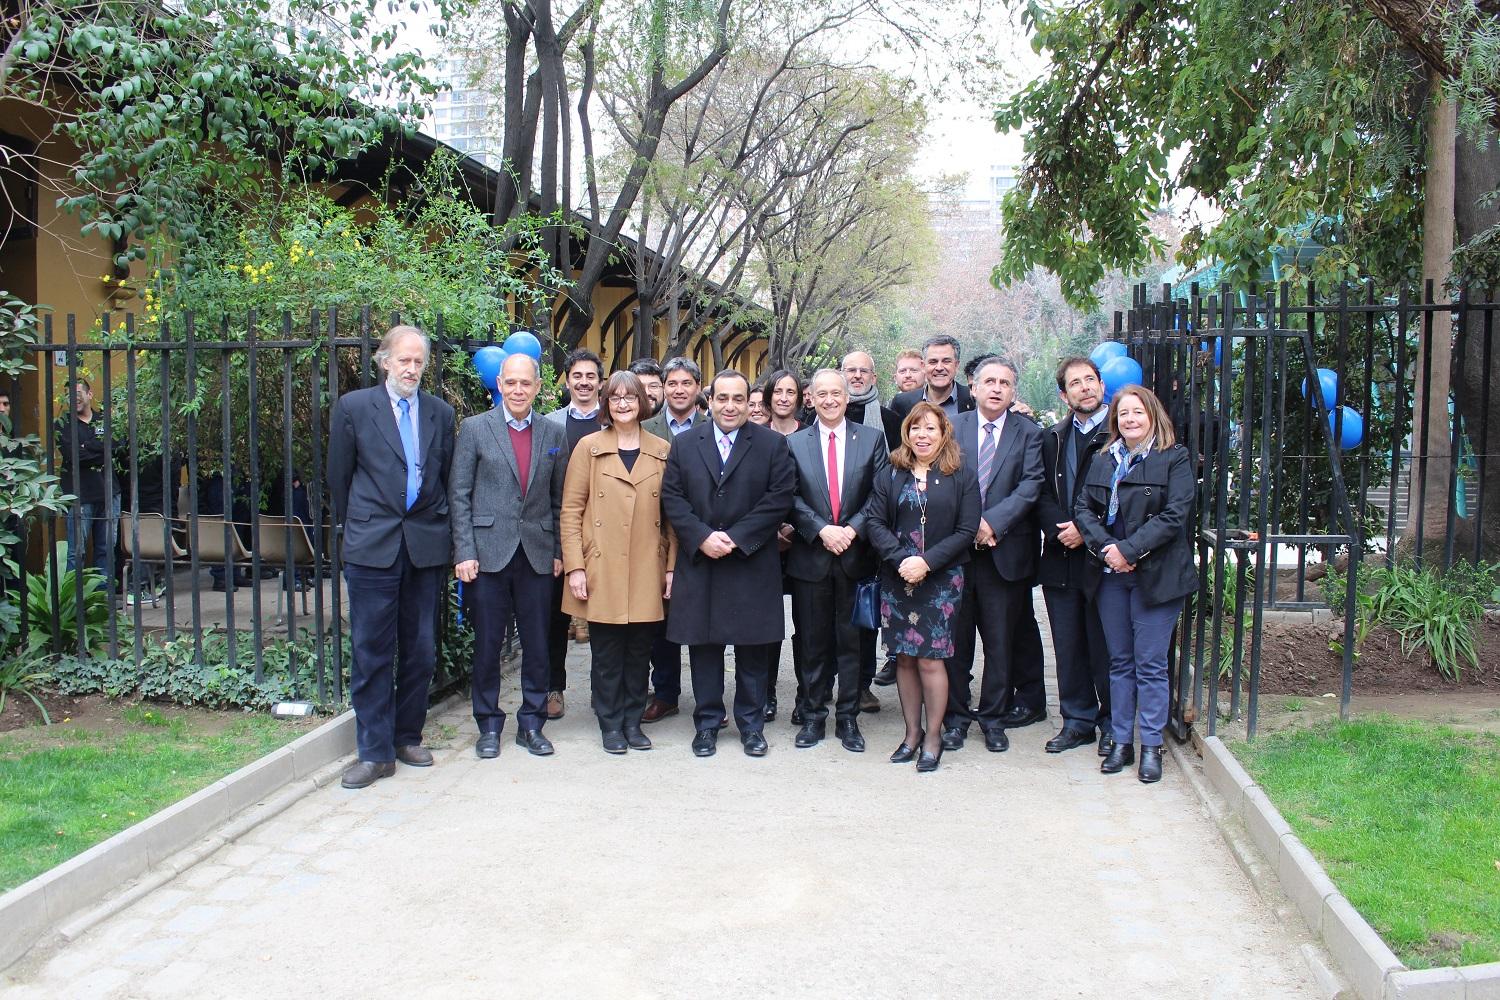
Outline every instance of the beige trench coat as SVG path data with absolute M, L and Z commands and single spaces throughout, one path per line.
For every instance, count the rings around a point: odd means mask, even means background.
M 639 456 L 628 473 L 619 455 L 617 434 L 610 428 L 584 437 L 573 451 L 565 480 L 559 524 L 564 574 L 583 568 L 587 577 L 588 601 L 579 601 L 565 582 L 562 611 L 594 622 L 612 624 L 661 621 L 665 615 L 663 592 L 665 573 L 676 561 L 676 539 L 660 508 L 660 491 L 670 446 L 667 441 L 643 431 Z

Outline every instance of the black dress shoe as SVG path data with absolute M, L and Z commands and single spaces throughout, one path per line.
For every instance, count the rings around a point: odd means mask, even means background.
M 962 749 L 966 740 L 966 732 L 962 726 L 950 726 L 944 728 L 941 735 L 941 746 L 946 751 L 954 751 Z
M 845 749 L 852 752 L 863 752 L 866 748 L 865 741 L 856 721 L 851 719 L 836 723 L 836 733 Z
M 997 725 L 985 730 L 984 736 L 986 749 L 991 752 L 1004 752 L 1008 750 L 1010 745 L 1004 727 Z
M 1006 728 L 1020 728 L 1043 721 L 1047 716 L 1045 708 L 1028 709 L 1018 705 L 1014 705 L 1000 717 L 999 724 Z
M 379 762 L 359 761 L 344 771 L 341 780 L 342 787 L 352 789 L 365 788 L 379 779 L 392 776 L 395 772 L 395 765 L 393 761 Z
M 923 749 L 918 758 L 916 766 L 917 773 L 929 773 L 937 770 L 943 751 L 940 745 L 936 754 L 931 753 Z
M 1114 738 L 1109 732 L 1101 732 L 1097 752 L 1100 757 L 1107 757 L 1117 744 Z
M 643 732 L 639 726 L 625 727 L 624 736 L 630 749 L 640 751 L 645 751 L 653 749 L 653 743 Z
M 627 753 L 628 745 L 623 731 L 607 731 L 602 733 L 602 744 L 605 751 L 611 754 L 621 755 Z
M 1102 773 L 1109 774 L 1118 773 L 1135 762 L 1134 744 L 1127 744 L 1121 745 L 1117 744 L 1103 761 L 1100 769 Z
M 527 730 L 523 729 L 517 731 L 516 744 L 525 748 L 532 754 L 538 756 L 545 756 L 553 754 L 554 748 L 550 741 L 544 736 L 541 730 L 537 729 Z
M 894 684 L 896 680 L 896 662 L 894 657 L 886 660 L 882 666 L 877 672 L 873 679 L 874 684 L 880 686 L 888 686 Z
M 499 733 L 481 733 L 475 745 L 476 756 L 481 759 L 492 759 L 498 757 L 500 749 Z
M 1160 781 L 1162 774 L 1162 766 L 1163 746 L 1141 747 L 1138 775 L 1139 779 L 1142 783 L 1154 783 Z
M 1081 730 L 1065 727 L 1045 743 L 1045 752 L 1052 754 L 1059 753 L 1079 747 L 1093 744 L 1096 734 L 1091 730 Z
M 790 720 L 793 725 L 800 726 L 804 724 L 804 717 L 800 707 L 800 699 L 799 705 L 793 709 Z
M 709 757 L 715 755 L 718 732 L 716 728 L 698 730 L 692 742 L 692 750 L 696 757 Z
M 768 753 L 768 745 L 761 731 L 756 730 L 742 734 L 741 739 L 744 751 L 747 756 L 762 757 Z
M 809 721 L 804 723 L 795 738 L 794 745 L 799 748 L 808 748 L 816 746 L 826 735 L 826 723 Z
M 920 731 L 915 741 L 911 743 L 903 741 L 890 756 L 890 762 L 894 764 L 904 764 L 909 763 L 916 758 L 920 747 L 926 735 Z
M 764 711 L 764 721 L 768 723 L 775 720 L 777 713 L 777 702 L 775 698 L 772 698 L 767 701 Z

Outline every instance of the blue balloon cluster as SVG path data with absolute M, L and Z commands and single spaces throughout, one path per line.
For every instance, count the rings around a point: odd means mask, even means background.
M 1362 417 L 1358 411 L 1346 405 L 1336 411 L 1331 409 L 1328 415 L 1330 431 L 1338 436 L 1340 449 L 1348 450 L 1356 448 L 1362 443 L 1364 430 Z
M 1315 371 L 1325 410 L 1331 411 L 1337 406 L 1338 394 L 1338 374 L 1331 369 L 1320 368 Z M 1310 398 L 1308 378 L 1304 378 L 1302 385 L 1302 390 L 1305 397 Z
M 488 345 L 475 352 L 473 363 L 476 373 L 497 404 L 500 396 L 499 375 L 507 358 L 514 354 L 523 354 L 541 362 L 542 346 L 538 338 L 530 331 L 518 331 L 507 337 L 502 346 Z
M 1090 353 L 1089 358 L 1098 367 L 1104 390 L 1105 402 L 1111 401 L 1116 391 L 1127 385 L 1138 385 L 1142 383 L 1143 373 L 1141 365 L 1129 356 L 1126 345 L 1117 341 L 1105 341 L 1096 346 Z

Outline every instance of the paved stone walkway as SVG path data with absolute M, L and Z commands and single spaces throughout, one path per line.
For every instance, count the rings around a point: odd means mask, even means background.
M 893 688 L 879 689 L 885 709 L 861 720 L 871 749 L 854 756 L 833 741 L 798 751 L 784 719 L 770 726 L 771 754 L 761 761 L 743 757 L 731 727 L 710 761 L 690 755 L 691 723 L 682 715 L 647 728 L 658 748 L 617 758 L 602 753 L 588 708 L 586 652 L 572 648 L 568 716 L 548 726 L 558 754 L 533 759 L 506 738 L 498 761 L 476 761 L 471 752 L 473 725 L 462 707 L 434 722 L 454 733 L 432 769 L 406 769 L 364 791 L 323 788 L 57 952 L 34 954 L 0 977 L 6 1000 L 100 997 L 796 997 L 1255 998 L 1318 997 L 1298 950 L 1302 930 L 1283 928 L 1259 900 L 1172 762 L 1160 786 L 1143 786 L 1130 774 L 1102 777 L 1092 749 L 1048 757 L 1041 749 L 1058 720 L 1013 732 L 1008 754 L 987 754 L 980 743 L 945 757 L 939 773 L 921 776 L 885 761 L 901 735 Z M 780 704 L 790 708 L 792 671 L 786 667 Z

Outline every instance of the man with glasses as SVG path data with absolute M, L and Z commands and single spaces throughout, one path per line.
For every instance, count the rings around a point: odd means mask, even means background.
M 642 421 L 659 413 L 663 404 L 664 396 L 661 366 L 653 358 L 642 358 L 631 363 L 628 370 L 640 380 L 650 400 L 650 411 L 641 415 Z
M 896 392 L 901 393 L 922 388 L 927 380 L 921 352 L 907 349 L 897 355 L 894 372 Z
M 968 387 L 956 381 L 960 358 L 960 344 L 950 335 L 939 335 L 928 339 L 923 346 L 923 356 L 926 373 L 926 387 L 905 392 L 893 397 L 890 410 L 903 420 L 915 403 L 923 399 L 943 409 L 951 421 L 955 420 L 959 413 L 975 410 L 975 403 Z

